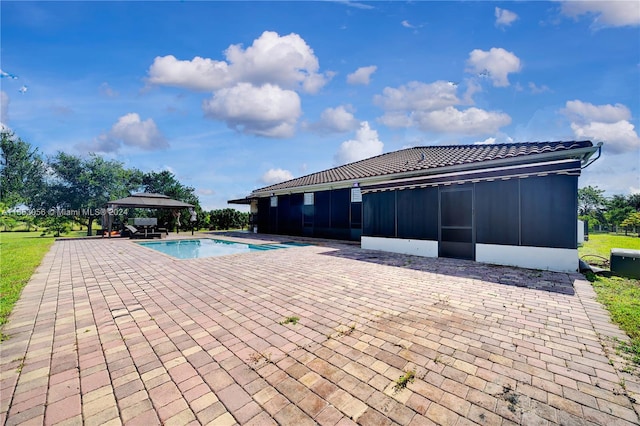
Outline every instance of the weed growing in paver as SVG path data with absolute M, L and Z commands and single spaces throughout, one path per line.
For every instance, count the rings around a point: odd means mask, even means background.
M 618 340 L 618 344 L 616 347 L 617 353 L 625 358 L 626 360 L 631 362 L 640 366 L 640 340 L 637 340 L 629 342 L 620 341 L 617 339 L 614 340 Z
M 282 325 L 291 324 L 295 325 L 298 323 L 299 319 L 299 317 L 295 316 L 289 316 L 284 320 L 279 323 Z
M 405 373 L 405 374 L 401 376 L 396 380 L 396 384 L 394 386 L 394 390 L 395 392 L 399 392 L 406 388 L 409 383 L 413 383 L 415 379 L 415 370 L 410 370 L 406 372 Z
M 438 300 L 435 304 L 436 306 L 438 305 L 445 306 L 449 306 L 449 296 L 444 294 L 436 294 Z
M 512 390 L 510 385 L 503 385 L 503 392 L 496 396 L 499 396 L 507 402 L 509 403 L 508 409 L 513 413 L 516 413 L 517 405 L 519 401 L 519 396 Z
M 357 326 L 357 322 L 356 324 L 355 322 L 348 326 L 344 326 L 340 323 L 336 329 L 337 333 L 330 333 L 324 336 L 328 339 L 336 338 L 337 339 L 343 336 L 347 336 L 351 334 L 356 328 Z
M 346 330 L 341 330 L 340 332 L 340 336 L 347 336 L 351 334 L 356 328 L 356 324 L 355 322 L 349 326 L 348 327 Z
M 267 364 L 272 363 L 271 358 L 271 353 L 269 353 L 253 352 L 249 357 L 248 361 L 255 365 L 259 365 L 263 360 L 265 364 Z
M 434 359 L 433 362 L 436 364 L 443 363 L 443 361 L 440 354 L 437 354 Z
M 21 357 L 20 357 L 13 360 L 15 362 L 19 362 L 19 363 L 16 369 L 17 372 L 20 373 L 24 367 L 25 363 L 25 356 Z
M 0 332 L 0 342 L 8 340 L 11 337 L 8 335 Z

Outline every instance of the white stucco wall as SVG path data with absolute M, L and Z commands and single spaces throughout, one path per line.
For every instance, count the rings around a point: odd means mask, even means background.
M 559 272 L 575 272 L 578 268 L 578 249 L 567 249 L 521 246 L 494 245 L 488 244 L 476 244 L 476 261 L 486 263 L 535 269 L 547 270 Z M 428 257 L 438 257 L 438 242 L 425 240 L 388 238 L 362 236 L 361 241 L 361 248 Z
M 361 247 L 364 249 L 378 250 L 397 253 L 429 257 L 438 257 L 438 242 L 426 240 L 387 238 L 363 236 L 361 239 Z
M 584 228 L 584 221 L 580 220 L 578 220 L 577 227 L 577 234 L 578 236 L 577 243 L 580 244 L 584 243 L 585 239 Z
M 497 245 L 483 244 L 476 244 L 476 261 L 494 264 L 555 271 L 560 272 L 575 272 L 578 268 L 578 253 L 577 249 L 568 249 L 537 247 Z

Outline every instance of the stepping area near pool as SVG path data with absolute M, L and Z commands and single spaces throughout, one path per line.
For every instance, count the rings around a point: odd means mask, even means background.
M 591 285 L 579 275 L 500 267 L 459 260 L 424 258 L 364 250 L 353 244 L 315 240 L 309 246 L 185 260 L 172 258 L 125 239 L 57 241 L 29 282 L 3 331 L 10 339 L 0 343 L 0 424 L 77 424 L 350 425 L 514 424 L 637 425 L 640 420 L 640 381 L 638 375 L 620 371 L 625 365 L 612 348 L 612 338 L 626 339 L 596 300 Z M 217 235 L 213 238 L 263 244 L 266 238 L 279 242 L 278 236 Z M 398 380 L 411 371 L 414 379 Z

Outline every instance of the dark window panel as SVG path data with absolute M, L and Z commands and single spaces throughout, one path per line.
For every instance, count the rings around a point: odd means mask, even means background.
M 475 212 L 476 242 L 487 244 L 519 245 L 519 183 L 517 178 L 503 181 L 483 182 L 475 184 Z
M 395 237 L 395 191 L 388 191 L 386 192 L 371 193 L 363 195 L 363 235 L 367 236 L 386 237 Z
M 362 204 L 363 203 L 360 202 L 356 203 L 351 203 L 351 227 L 354 228 L 361 228 L 362 226 Z
M 441 191 L 441 226 L 472 226 L 472 208 L 473 192 L 469 190 L 458 190 L 454 191 Z
M 330 191 L 320 191 L 315 193 L 314 208 L 314 226 L 317 228 L 328 228 L 330 225 Z
M 349 218 L 350 196 L 350 188 L 344 189 L 333 190 L 330 192 L 331 202 L 331 228 L 334 229 L 340 228 L 349 229 Z
M 522 245 L 530 246 L 564 248 L 577 249 L 577 176 L 553 175 L 554 176 L 524 178 L 520 180 L 521 200 L 521 225 Z
M 398 217 L 398 238 L 410 238 L 430 240 L 438 240 L 438 187 L 397 191 L 397 197 L 398 207 L 397 211 Z

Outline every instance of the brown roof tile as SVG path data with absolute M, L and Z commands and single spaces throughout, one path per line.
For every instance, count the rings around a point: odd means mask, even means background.
M 449 166 L 469 164 L 506 158 L 519 157 L 558 151 L 592 147 L 591 141 L 560 141 L 558 142 L 542 142 L 478 145 L 425 146 L 405 149 L 388 153 L 329 169 L 258 189 L 254 193 L 345 181 L 361 179 L 376 176 L 381 176 L 413 171 L 431 169 Z

